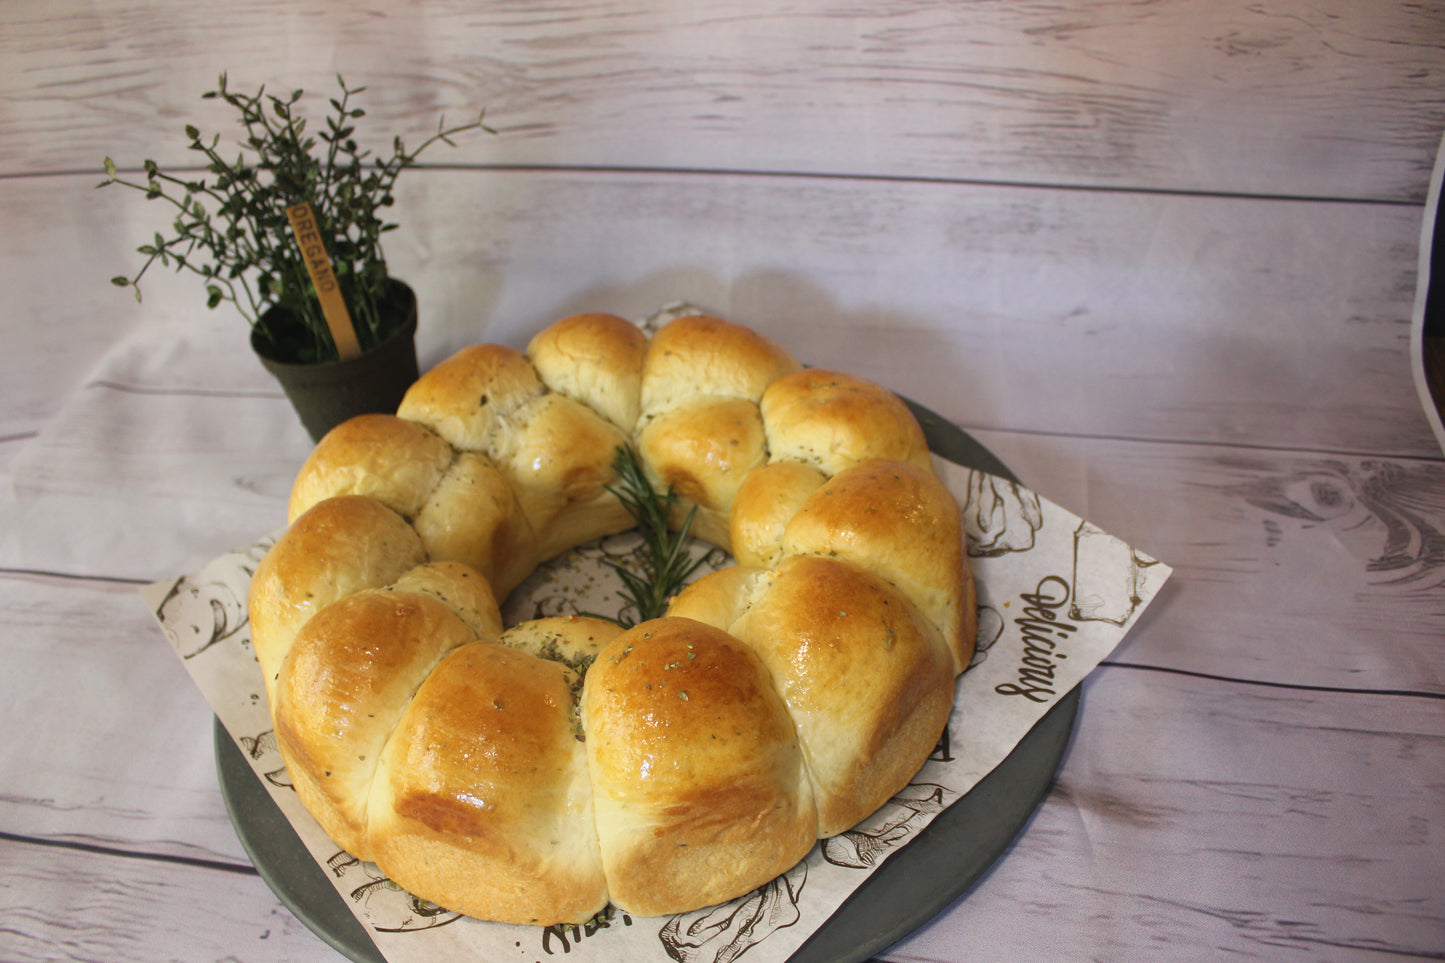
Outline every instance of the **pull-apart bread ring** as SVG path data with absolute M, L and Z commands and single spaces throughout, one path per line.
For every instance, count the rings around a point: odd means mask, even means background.
M 469 916 L 515 923 L 581 923 L 611 904 L 649 917 L 693 910 L 742 895 L 795 865 L 818 840 L 855 826 L 905 785 L 936 747 L 953 703 L 955 679 L 973 656 L 976 603 L 955 500 L 934 474 L 922 431 L 903 402 L 875 384 L 843 373 L 802 367 L 786 350 L 750 329 L 708 316 L 681 317 L 651 336 L 612 314 L 567 317 L 536 335 L 525 353 L 489 343 L 464 349 L 418 379 L 394 415 L 359 416 L 332 430 L 314 449 L 293 485 L 288 527 L 257 568 L 250 592 L 250 623 L 279 745 L 300 799 L 338 846 L 378 867 L 410 893 Z M 629 628 L 583 616 L 550 617 L 504 628 L 498 605 L 538 564 L 578 544 L 633 527 L 633 519 L 612 491 L 618 449 L 631 446 L 657 490 L 672 488 L 679 514 L 696 508 L 692 533 L 731 552 L 738 564 L 698 579 L 672 599 L 667 615 Z

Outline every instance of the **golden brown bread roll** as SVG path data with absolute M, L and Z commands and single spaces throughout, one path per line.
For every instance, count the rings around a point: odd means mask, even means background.
M 961 520 L 956 500 L 931 471 L 909 462 L 873 460 L 846 467 L 814 491 L 786 525 L 782 541 L 783 555 L 824 555 L 846 559 L 890 582 L 911 599 L 941 632 L 953 656 L 956 673 L 969 665 L 975 646 L 975 604 L 971 573 L 959 533 Z
M 439 561 L 420 565 L 408 571 L 393 583 L 391 588 L 431 595 L 444 604 L 469 627 L 476 637 L 489 638 L 503 632 L 501 614 L 491 585 L 474 570 L 462 563 Z
M 562 319 L 535 335 L 526 352 L 541 379 L 553 390 L 588 406 L 622 430 L 632 432 L 640 415 L 642 373 L 649 343 L 647 337 L 636 325 L 611 314 L 583 314 Z
M 375 414 L 351 418 L 327 434 L 311 453 L 293 485 L 288 510 L 288 522 L 292 522 L 319 501 L 342 494 L 369 495 L 406 517 L 414 516 L 436 488 L 458 453 L 445 441 L 422 426 L 391 415 Z
M 639 453 L 662 489 L 671 487 L 679 499 L 675 509 L 675 524 L 680 523 L 694 504 L 698 510 L 691 533 L 724 548 L 730 548 L 729 521 L 736 493 L 750 471 L 766 462 L 766 452 L 763 423 L 756 402 L 744 399 L 725 399 L 678 407 L 657 416 L 640 431 L 637 443 Z
M 428 675 L 408 702 L 376 775 L 369 803 L 373 858 L 386 867 L 391 878 L 413 894 L 469 915 L 516 924 L 590 918 L 607 905 L 608 892 L 592 818 L 592 792 L 585 751 L 571 706 L 577 674 L 563 664 L 492 642 L 473 642 L 455 650 Z
M 275 704 L 273 687 L 281 664 L 301 628 L 319 611 L 362 590 L 389 585 L 427 559 L 420 538 L 401 516 L 374 499 L 358 495 L 341 495 L 321 502 L 298 518 L 258 564 L 249 589 L 248 611 L 253 645 L 273 708 Z
M 497 595 L 505 597 L 536 565 L 536 543 L 527 514 L 520 508 L 515 488 L 489 458 L 477 452 L 458 453 L 413 517 L 413 524 L 430 558 L 464 563 L 477 570 L 493 587 Z
M 533 366 L 520 352 L 499 345 L 479 344 L 461 350 L 429 371 L 408 390 L 398 408 L 397 416 L 431 429 L 459 450 L 489 450 L 497 433 L 506 436 L 506 420 L 528 402 L 542 395 L 546 389 Z
M 738 488 L 729 522 L 731 551 L 740 565 L 771 565 L 782 556 L 784 530 L 809 497 L 826 482 L 828 477 L 818 468 L 800 461 L 773 461 L 749 473 Z
M 757 653 L 725 632 L 688 619 L 670 617 L 645 622 L 614 639 L 591 667 L 583 693 L 582 718 L 595 801 L 597 829 L 611 901 L 627 911 L 650 916 L 678 912 L 680 891 L 699 906 L 712 905 L 759 886 L 797 863 L 813 847 L 818 820 L 792 720 Z
M 431 370 L 410 389 L 395 415 L 354 418 L 323 438 L 296 477 L 287 528 L 258 567 L 251 589 L 251 627 L 280 746 L 300 798 L 337 843 L 424 899 L 479 918 L 538 924 L 585 921 L 609 902 L 640 916 L 683 912 L 735 898 L 792 867 L 819 839 L 855 826 L 904 786 L 935 747 L 953 703 L 955 678 L 972 656 L 975 602 L 956 502 L 935 475 L 920 427 L 899 398 L 866 379 L 801 366 L 787 350 L 752 330 L 714 317 L 680 317 L 651 336 L 612 314 L 567 317 L 534 336 L 525 354 L 495 344 L 468 347 Z M 617 453 L 624 445 L 637 451 L 645 474 L 675 494 L 674 525 L 695 508 L 693 534 L 733 552 L 739 564 L 699 579 L 673 599 L 666 616 L 629 628 L 578 615 L 503 625 L 497 604 L 543 560 L 634 523 L 615 493 Z
M 621 430 L 581 404 L 559 394 L 548 393 L 521 408 L 508 420 L 510 430 L 496 440 L 488 451 L 513 487 L 521 512 L 532 532 L 536 562 L 596 536 L 625 530 L 633 524 L 624 507 L 605 489 L 615 476 L 612 467 L 619 446 L 625 445 L 628 439 Z
M 902 400 L 877 384 L 852 375 L 821 369 L 806 369 L 779 377 L 769 386 L 759 402 L 768 431 L 768 442 L 773 459 L 803 461 L 831 475 L 853 464 L 870 459 L 906 460 L 931 471 L 931 461 L 923 431 Z
M 372 858 L 368 800 L 379 757 L 415 693 L 447 651 L 475 639 L 469 627 L 445 604 L 432 595 L 395 589 L 368 589 L 328 605 L 302 627 L 282 663 L 273 701 L 277 740 L 291 773 L 298 796 L 337 844 L 362 859 Z
M 644 420 L 702 399 L 740 399 L 758 402 L 770 385 L 783 375 L 799 368 L 798 362 L 786 349 L 755 331 L 711 316 L 688 316 L 667 324 L 652 337 L 644 361 L 641 389 L 641 416 Z
M 829 837 L 850 828 L 873 812 L 920 768 L 936 744 L 953 704 L 954 663 L 938 632 L 903 595 L 876 576 L 840 559 L 794 555 L 767 571 L 750 607 L 726 629 L 757 652 L 783 697 L 798 730 L 818 810 L 818 836 Z

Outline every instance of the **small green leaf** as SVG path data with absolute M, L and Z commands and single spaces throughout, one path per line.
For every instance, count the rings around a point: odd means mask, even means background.
M 129 279 L 124 276 L 115 276 L 110 279 L 113 285 L 119 287 L 128 287 L 130 283 Z
M 284 209 L 300 197 L 310 198 L 338 256 L 337 276 L 345 278 L 348 298 L 355 298 L 359 310 L 371 314 L 389 282 L 380 239 L 397 227 L 378 218 L 379 209 L 392 205 L 391 191 L 397 175 L 425 148 L 456 133 L 485 126 L 480 122 L 449 129 L 443 117 L 435 135 L 410 154 L 400 136 L 394 139 L 391 157 L 379 156 L 357 144 L 354 122 L 367 115 L 352 99 L 367 88 L 349 88 L 339 73 L 340 94 L 329 99 L 332 112 L 311 136 L 300 105 L 305 93 L 297 88 L 288 100 L 268 93 L 264 84 L 251 95 L 230 90 L 226 73 L 220 73 L 218 86 L 202 99 L 221 99 L 238 113 L 241 128 L 234 164 L 221 155 L 221 134 L 205 134 L 193 124 L 184 126 L 190 150 L 201 153 L 205 179 L 186 180 L 163 172 L 154 161 L 145 161 L 146 183 L 129 183 L 110 157 L 104 158 L 106 184 L 119 183 L 174 204 L 172 232 L 141 249 L 150 260 L 200 275 L 207 282 L 207 300 L 213 308 L 218 299 L 234 303 L 255 324 L 254 310 L 260 302 L 288 304 L 319 325 L 325 322 L 314 309 L 308 310 L 304 267 L 294 243 Z M 137 289 L 136 282 L 121 277 L 114 284 Z

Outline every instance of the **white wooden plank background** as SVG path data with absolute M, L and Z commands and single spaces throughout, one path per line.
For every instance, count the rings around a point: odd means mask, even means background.
M 416 171 L 397 202 L 407 225 L 388 246 L 396 272 L 421 286 L 422 352 L 431 362 L 475 339 L 522 345 L 540 325 L 577 310 L 612 310 L 637 318 L 678 297 L 768 329 L 816 365 L 864 361 L 863 374 L 894 385 L 945 383 L 949 390 L 923 402 L 967 426 L 1424 455 L 1440 450 L 1419 412 L 1407 351 L 1420 214 L 1415 207 L 940 184 L 877 185 L 857 180 L 679 174 L 447 171 Z M 31 431 L 55 410 L 57 380 L 75 386 L 104 346 L 141 321 L 182 325 L 216 322 L 218 362 L 195 374 L 204 380 L 255 376 L 243 322 L 219 310 L 208 318 L 201 287 L 161 272 L 146 277 L 142 304 L 105 281 L 138 265 L 132 249 L 164 225 L 136 194 L 93 190 L 94 177 L 0 179 L 0 198 L 26 223 L 55 223 L 58 245 L 35 247 L 28 231 L 10 235 L 1 278 L 20 316 L 44 318 L 32 354 L 0 357 L 19 397 L 0 417 L 0 436 Z M 40 276 L 79 293 L 56 304 L 53 286 L 31 283 Z M 1015 373 L 1008 379 L 985 376 L 986 364 Z M 49 366 L 51 378 L 34 378 L 35 365 Z
M 216 791 L 208 712 L 135 596 L 138 582 L 177 573 L 280 523 L 283 494 L 308 444 L 277 389 L 246 354 L 241 321 L 205 310 L 195 285 L 157 274 L 140 306 L 107 284 L 158 225 L 135 194 L 94 190 L 102 156 L 187 162 L 180 127 L 218 116 L 197 98 L 224 68 L 239 82 L 326 90 L 335 71 L 373 88 L 365 103 L 382 139 L 486 106 L 500 136 L 469 139 L 403 178 L 392 261 L 422 291 L 424 360 L 479 338 L 521 345 L 539 324 L 583 308 L 639 316 L 679 296 L 767 330 L 807 359 L 876 377 L 969 429 L 1037 490 L 1174 565 L 1177 576 L 1137 631 L 1087 684 L 1078 731 L 1051 795 L 1004 861 L 938 921 L 885 954 L 894 961 L 1122 959 L 1372 960 L 1445 954 L 1439 773 L 1445 756 L 1445 462 L 1414 395 L 1408 350 L 1423 202 L 1445 119 L 1445 7 L 1359 0 L 1016 4 L 864 0 L 845 8 L 819 3 L 428 2 L 11 2 L 0 16 L 0 721 L 13 736 L 0 744 L 0 959 L 335 960 L 249 870 Z
M 1445 110 L 1438 72 L 1445 13 L 1432 4 L 1339 0 L 1271 3 L 1107 2 L 1066 4 L 875 2 L 847 6 L 755 0 L 652 5 L 611 2 L 488 3 L 232 3 L 157 0 L 131 5 L 23 0 L 0 11 L 0 57 L 7 61 L 0 167 L 5 172 L 95 169 L 100 157 L 176 159 L 185 155 L 178 133 L 220 71 L 283 91 L 327 87 L 336 73 L 373 83 L 382 143 L 396 124 L 426 132 L 436 111 L 459 117 L 488 105 L 505 138 L 470 143 L 458 153 L 466 162 L 827 173 L 1420 201 Z

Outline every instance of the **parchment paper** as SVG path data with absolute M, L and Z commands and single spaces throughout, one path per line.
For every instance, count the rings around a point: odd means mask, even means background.
M 339 851 L 296 800 L 274 742 L 259 668 L 252 653 L 244 605 L 250 576 L 276 534 L 217 558 L 196 572 L 142 588 L 162 632 L 305 844 L 358 916 L 389 963 L 447 960 L 536 961 L 565 952 L 569 960 L 775 963 L 787 959 L 876 867 L 1002 761 L 1036 722 L 1115 648 L 1170 574 L 1170 568 L 1013 482 L 935 458 L 936 467 L 964 508 L 964 526 L 980 595 L 980 652 L 959 681 L 949 733 L 968 733 L 967 740 L 940 748 L 905 790 L 858 827 L 818 845 L 802 864 L 754 893 L 721 906 L 656 920 L 613 911 L 590 927 L 537 928 L 478 922 L 420 903 L 385 881 L 378 870 Z M 511 620 L 584 609 L 611 615 L 621 610 L 615 579 L 601 557 L 627 555 L 636 536 L 630 533 L 590 544 L 542 568 L 507 600 L 503 613 Z M 703 569 L 731 562 L 715 551 Z
M 680 961 L 684 963 L 779 963 L 794 953 L 880 864 L 1003 761 L 1027 732 L 1115 648 L 1169 576 L 1170 568 L 1014 482 L 935 457 L 935 467 L 960 504 L 979 597 L 979 653 L 960 679 L 945 740 L 910 784 L 862 825 L 817 845 L 801 864 L 758 890 L 725 904 L 667 918 L 641 918 L 610 909 L 589 925 L 543 928 L 480 922 L 414 899 L 384 878 L 377 868 L 342 853 L 298 802 L 275 744 L 261 674 L 251 647 L 245 604 L 251 575 L 279 531 L 219 557 L 192 573 L 141 589 L 170 645 L 285 816 L 389 963 L 429 963 L 436 960 L 536 961 L 561 955 L 581 963 Z M 627 559 L 639 536 L 627 533 L 581 547 L 541 567 L 502 606 L 506 622 L 579 610 L 608 615 L 620 614 L 619 581 L 602 559 Z M 725 554 L 698 544 L 693 551 L 709 555 L 701 571 L 732 564 Z M 684 312 L 685 306 L 669 306 L 645 328 Z

